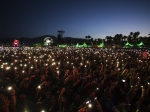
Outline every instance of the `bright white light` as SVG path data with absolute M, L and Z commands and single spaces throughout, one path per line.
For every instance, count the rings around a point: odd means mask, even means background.
M 46 37 L 44 40 L 44 45 L 47 46 L 52 44 L 53 43 L 53 39 L 50 37 Z
M 9 70 L 10 68 L 11 67 L 6 67 L 6 70 Z
M 125 80 L 122 80 L 122 82 L 125 82 Z
M 38 88 L 39 89 L 42 87 L 39 85 Z
M 10 90 L 12 89 L 12 88 L 11 86 L 6 89 Z
M 88 104 L 88 107 L 91 108 L 92 108 L 92 104 Z
M 57 70 L 58 75 L 59 73 L 59 71 Z

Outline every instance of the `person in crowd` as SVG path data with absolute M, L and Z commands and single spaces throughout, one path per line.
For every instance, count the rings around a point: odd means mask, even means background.
M 3 90 L 0 93 L 0 112 L 20 112 L 27 111 L 38 112 L 42 111 L 57 112 L 75 112 L 79 111 L 96 112 L 114 112 L 118 111 L 123 112 L 149 112 L 150 98 L 150 58 L 148 55 L 147 59 L 143 59 L 141 55 L 142 51 L 141 49 L 110 49 L 88 48 L 66 48 L 48 49 L 43 47 L 39 48 L 14 48 L 8 47 L 1 51 L 0 62 L 0 90 Z M 146 48 L 146 52 L 150 52 L 150 50 Z M 10 87 L 8 91 L 8 87 Z

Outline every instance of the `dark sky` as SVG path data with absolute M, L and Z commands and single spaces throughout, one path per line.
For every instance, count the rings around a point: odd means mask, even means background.
M 11 37 L 16 38 L 23 37 L 27 37 L 31 38 L 46 35 L 52 35 L 57 36 L 57 30 L 65 30 L 64 36 L 67 36 L 75 38 L 85 38 L 86 35 L 89 35 L 94 38 L 104 38 L 107 36 L 113 36 L 116 34 L 122 34 L 128 36 L 131 31 L 134 32 L 139 31 L 141 36 L 147 36 L 150 32 L 150 0 L 0 0 L 0 38 L 5 37 Z

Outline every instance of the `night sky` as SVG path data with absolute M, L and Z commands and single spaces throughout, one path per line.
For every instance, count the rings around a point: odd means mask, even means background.
M 64 37 L 85 38 L 85 36 L 89 35 L 95 39 L 98 38 L 104 38 L 107 36 L 115 36 L 115 34 L 122 34 L 128 36 L 132 32 L 140 31 L 140 36 L 147 36 L 150 32 L 150 0 L 0 0 L 0 38 L 5 37 L 10 37 L 14 38 L 27 37 L 31 38 L 46 35 L 52 35 L 57 36 L 58 30 L 65 30 Z

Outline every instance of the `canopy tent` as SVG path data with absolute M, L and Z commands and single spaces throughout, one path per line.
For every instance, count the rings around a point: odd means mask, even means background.
M 127 42 L 124 47 L 127 48 L 133 47 L 135 45 L 128 43 L 130 42 Z
M 101 43 L 97 46 L 101 48 L 104 47 L 104 42 Z
M 87 45 L 84 41 L 84 44 L 81 45 L 77 43 L 76 46 L 77 47 L 87 47 Z
M 140 48 L 142 48 L 144 46 L 145 46 L 143 42 L 140 42 L 140 43 L 136 45 Z

